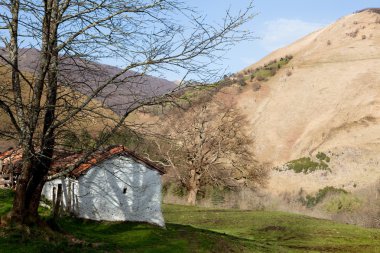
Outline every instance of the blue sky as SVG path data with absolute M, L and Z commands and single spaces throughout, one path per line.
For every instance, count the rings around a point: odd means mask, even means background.
M 233 73 L 257 61 L 274 50 L 290 43 L 322 27 L 334 22 L 341 17 L 352 13 L 358 10 L 370 7 L 380 7 L 380 0 L 320 0 L 316 1 L 294 0 L 258 0 L 254 1 L 256 17 L 248 24 L 244 28 L 253 31 L 256 36 L 261 38 L 257 40 L 241 43 L 237 45 L 225 55 L 225 60 L 222 67 L 227 68 L 227 72 Z M 237 11 L 246 7 L 249 1 L 247 0 L 188 0 L 187 3 L 192 6 L 196 6 L 200 12 L 206 14 L 209 20 L 216 22 L 222 18 L 225 10 L 231 7 L 232 11 Z M 176 79 L 173 75 L 165 77 L 170 80 Z

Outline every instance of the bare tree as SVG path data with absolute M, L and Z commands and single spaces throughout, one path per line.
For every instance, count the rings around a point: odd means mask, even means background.
M 255 187 L 263 183 L 267 174 L 265 168 L 257 163 L 251 150 L 253 143 L 252 138 L 247 133 L 247 123 L 245 118 L 233 105 L 220 104 L 213 102 L 208 102 L 199 104 L 190 108 L 186 113 L 179 111 L 172 113 L 169 125 L 164 129 L 168 129 L 167 135 L 171 141 L 163 144 L 158 143 L 158 148 L 180 183 L 187 189 L 188 193 L 187 202 L 193 206 L 196 202 L 196 198 L 200 189 L 205 186 L 221 186 L 235 189 L 243 187 Z
M 42 0 L 0 0 L 0 28 L 4 54 L 0 54 L 2 64 L 1 70 L 8 71 L 9 79 L 5 78 L 0 84 L 0 116 L 9 122 L 9 126 L 0 130 L 2 138 L 15 139 L 23 150 L 22 171 L 17 184 L 13 207 L 9 217 L 12 222 L 22 224 L 39 224 L 38 207 L 42 189 L 48 177 L 52 162 L 55 148 L 59 144 L 58 139 L 66 129 L 72 129 L 84 117 L 89 115 L 97 119 L 104 119 L 104 130 L 108 133 L 97 139 L 80 162 L 58 174 L 52 178 L 64 175 L 81 163 L 93 152 L 100 147 L 105 140 L 122 125 L 130 113 L 144 105 L 162 102 L 167 96 L 150 96 L 134 93 L 136 87 L 143 86 L 146 73 L 159 73 L 159 71 L 182 71 L 188 76 L 210 74 L 209 63 L 219 60 L 219 53 L 240 40 L 251 38 L 249 33 L 240 30 L 241 25 L 252 19 L 252 3 L 243 11 L 233 16 L 228 10 L 222 24 L 208 25 L 203 17 L 191 8 L 176 0 L 138 0 L 134 1 L 108 0 Z M 117 104 L 119 117 L 113 117 L 101 108 L 109 96 L 116 93 L 126 84 L 131 91 L 127 102 L 121 100 Z M 109 58 L 116 59 L 123 68 L 105 76 L 93 62 Z M 37 60 L 32 69 L 22 65 L 23 47 L 34 48 Z M 85 127 L 89 124 L 83 124 L 78 127 Z

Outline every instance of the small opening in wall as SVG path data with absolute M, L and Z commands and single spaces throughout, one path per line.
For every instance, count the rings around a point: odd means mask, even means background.
M 126 194 L 127 192 L 127 188 L 123 188 L 123 194 Z

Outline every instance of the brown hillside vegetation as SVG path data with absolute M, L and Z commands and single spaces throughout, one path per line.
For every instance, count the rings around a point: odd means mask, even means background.
M 309 35 L 289 46 L 276 51 L 247 69 L 251 69 L 288 54 L 294 55 L 294 59 L 266 83 L 260 91 L 256 92 L 248 88 L 237 97 L 239 103 L 249 117 L 256 142 L 255 151 L 261 160 L 279 165 L 291 160 L 315 154 L 319 151 L 329 152 L 335 155 L 333 159 L 334 166 L 332 179 L 328 183 L 341 186 L 350 183 L 362 187 L 376 180 L 380 175 L 378 168 L 380 145 L 380 68 L 380 15 L 368 10 L 341 18 L 337 22 Z M 321 183 L 314 180 L 307 180 L 307 184 L 301 186 L 311 190 L 319 189 Z M 287 183 L 286 187 L 298 190 L 301 182 Z M 283 188 L 282 179 L 272 184 Z M 291 71 L 292 75 L 286 75 L 287 71 Z M 359 163 L 364 159 L 367 163 Z
M 77 134 L 84 130 L 91 134 L 95 135 L 103 130 L 108 126 L 115 124 L 115 120 L 119 118 L 112 110 L 108 109 L 100 102 L 93 99 L 84 111 L 79 114 L 69 122 L 61 129 L 62 137 L 59 141 L 59 143 L 63 143 L 65 134 L 69 131 Z M 59 100 L 59 106 L 62 108 L 58 108 L 57 112 L 60 117 L 65 117 L 64 107 L 74 108 L 82 103 L 86 97 L 86 96 L 67 87 L 61 86 L 58 92 Z M 0 67 L 0 74 L 3 78 L 0 87 L 2 97 L 9 97 L 10 89 L 9 91 L 10 83 L 10 73 L 8 69 L 4 67 Z M 12 125 L 7 116 L 2 113 L 0 115 L 0 130 L 7 130 L 12 131 Z M 0 152 L 10 147 L 18 145 L 14 141 L 9 138 L 1 137 L 0 144 Z M 24 81 L 22 88 L 23 92 L 23 98 L 26 102 L 30 97 L 30 89 Z M 24 72 L 24 75 L 31 81 L 33 77 L 30 73 Z

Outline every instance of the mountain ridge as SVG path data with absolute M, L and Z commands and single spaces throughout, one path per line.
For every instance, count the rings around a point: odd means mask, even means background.
M 96 99 L 121 116 L 126 108 L 130 107 L 137 100 L 143 100 L 151 97 L 163 95 L 177 86 L 174 82 L 169 81 L 165 79 L 143 74 L 130 70 L 123 74 L 112 83 L 106 87 L 102 93 Z M 91 94 L 93 90 L 109 80 L 113 76 L 121 72 L 120 68 L 110 65 L 86 60 L 79 57 L 61 56 L 61 62 L 59 76 L 59 81 L 65 84 L 75 90 L 84 94 Z M 19 64 L 20 70 L 33 74 L 38 69 L 39 61 L 39 50 L 32 48 L 22 48 L 19 53 Z M 7 58 L 7 52 L 0 48 L 0 55 Z

